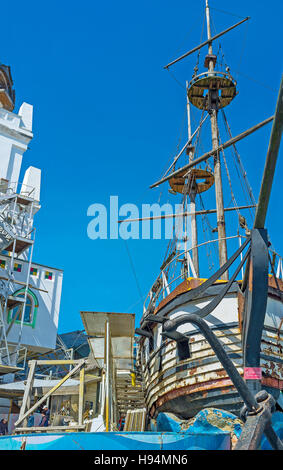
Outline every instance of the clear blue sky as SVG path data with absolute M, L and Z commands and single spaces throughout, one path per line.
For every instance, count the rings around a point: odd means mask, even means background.
M 16 90 L 17 110 L 23 100 L 34 105 L 34 137 L 24 157 L 23 170 L 32 165 L 42 169 L 42 208 L 36 217 L 37 237 L 34 260 L 64 270 L 59 332 L 82 328 L 79 310 L 134 312 L 139 319 L 141 312 L 140 295 L 123 239 L 90 241 L 87 236 L 87 207 L 94 202 L 108 205 L 109 195 L 119 195 L 120 204 L 128 202 L 137 204 L 157 202 L 161 190 L 149 190 L 149 185 L 159 178 L 176 149 L 184 117 L 185 95 L 180 83 L 190 80 L 196 59 L 196 54 L 171 69 L 176 79 L 161 67 L 200 42 L 205 0 L 155 0 L 139 2 L 127 1 L 54 1 L 44 2 L 15 0 L 12 6 L 5 1 L 1 7 L 1 62 L 11 65 Z M 233 136 L 273 114 L 282 70 L 282 0 L 236 1 L 230 7 L 225 0 L 210 0 L 214 34 L 248 16 L 252 19 L 221 39 L 226 61 L 238 82 L 239 94 L 227 110 Z M 132 241 L 128 243 L 141 292 L 146 294 L 158 272 L 167 242 L 155 240 Z M 238 144 L 254 193 L 258 196 L 271 125 Z M 282 252 L 282 153 L 281 149 L 267 221 L 269 232 L 276 250 Z M 163 186 L 161 202 L 167 202 L 167 187 Z M 215 206 L 213 196 L 209 208 Z M 227 10 L 236 16 L 225 14 Z

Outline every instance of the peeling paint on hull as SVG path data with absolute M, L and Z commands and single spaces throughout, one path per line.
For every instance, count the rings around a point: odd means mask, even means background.
M 177 353 L 176 344 L 173 340 L 166 339 L 164 348 L 158 350 L 161 344 L 160 334 L 162 326 L 157 324 L 152 326 L 155 341 L 154 350 L 149 353 L 148 339 L 143 339 L 144 348 L 141 362 L 144 376 L 147 407 L 152 417 L 160 411 L 172 412 L 185 419 L 190 418 L 204 408 L 209 407 L 216 407 L 238 414 L 243 403 L 227 374 L 208 343 L 193 325 L 183 325 L 177 330 L 188 335 L 191 355 L 188 359 L 180 361 Z M 261 346 L 261 364 L 263 376 L 262 384 L 276 399 L 283 386 L 283 332 L 282 328 L 283 306 L 281 301 L 269 296 L 267 311 Z M 243 375 L 242 339 L 241 337 L 240 316 L 241 302 L 236 291 L 229 292 L 212 314 L 207 316 L 206 319 L 240 374 Z M 202 307 L 212 299 L 207 297 L 197 301 L 180 304 L 167 315 L 167 319 L 176 317 L 192 310 L 196 307 Z M 162 314 L 162 309 L 157 313 Z

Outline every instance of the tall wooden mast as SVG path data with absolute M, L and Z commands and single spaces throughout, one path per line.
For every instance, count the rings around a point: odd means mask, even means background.
M 192 185 L 189 193 L 190 201 L 190 212 L 192 213 L 191 218 L 191 231 L 192 249 L 193 263 L 195 271 L 197 278 L 199 275 L 199 266 L 198 247 L 197 249 L 198 241 L 197 231 L 196 208 L 196 201 L 195 203 L 196 194 L 195 185 Z M 192 136 L 191 129 L 190 103 L 187 95 L 187 108 L 188 130 L 188 138 L 190 142 Z M 193 155 L 192 146 L 189 149 L 189 162 L 193 162 Z M 186 83 L 186 87 L 188 90 L 188 83 Z
M 191 151 L 190 124 L 188 120 L 188 129 L 189 139 L 187 143 L 175 158 L 163 178 L 149 187 L 153 188 L 168 180 L 174 193 L 189 194 L 191 202 L 191 210 L 190 214 L 195 213 L 193 188 L 196 194 L 207 190 L 215 183 L 218 242 L 219 250 L 219 263 L 222 267 L 227 261 L 226 227 L 225 223 L 223 193 L 220 156 L 220 152 L 263 126 L 272 120 L 273 116 L 266 120 L 233 138 L 223 144 L 219 145 L 219 134 L 217 118 L 219 110 L 230 104 L 237 94 L 236 82 L 231 75 L 228 66 L 225 72 L 217 71 L 215 67 L 217 57 L 213 53 L 212 45 L 215 40 L 247 21 L 249 17 L 245 18 L 221 32 L 211 37 L 210 14 L 208 0 L 205 0 L 205 12 L 207 24 L 207 40 L 166 65 L 164 69 L 168 69 L 181 60 L 208 45 L 208 53 L 205 58 L 204 66 L 209 70 L 199 74 L 196 66 L 193 76 L 187 87 L 187 107 L 189 112 L 190 103 L 197 108 L 207 112 L 206 117 L 210 116 L 211 126 L 212 150 L 195 159 Z M 197 246 L 197 234 L 196 219 L 192 217 L 191 225 L 192 231 L 193 262 L 197 277 L 199 273 Z M 214 175 L 209 171 L 195 167 L 213 156 L 214 160 Z M 175 163 L 186 148 L 190 161 L 176 170 Z M 228 272 L 225 272 L 222 278 L 228 280 Z M 198 181 L 205 179 L 205 185 Z M 204 121 L 202 120 L 199 129 Z
M 217 222 L 219 245 L 219 262 L 221 267 L 227 260 L 227 254 L 226 233 L 223 198 L 223 193 L 221 171 L 220 155 L 218 151 L 214 158 L 214 170 L 215 190 L 216 198 Z M 218 135 L 218 126 L 217 119 L 219 90 L 211 88 L 208 91 L 208 111 L 210 115 L 211 124 L 212 148 L 214 150 L 219 146 Z M 208 54 L 207 58 L 208 64 L 208 69 L 213 75 L 215 61 L 212 49 L 212 41 L 208 45 Z M 210 16 L 208 0 L 206 0 L 206 8 L 207 34 L 208 40 L 211 39 Z M 223 274 L 223 279 L 228 279 L 228 272 Z

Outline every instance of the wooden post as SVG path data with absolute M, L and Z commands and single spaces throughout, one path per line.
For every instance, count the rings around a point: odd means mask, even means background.
M 26 385 L 25 387 L 23 399 L 21 407 L 19 416 L 18 421 L 22 420 L 22 419 L 25 414 L 26 409 L 30 408 L 33 387 L 35 370 L 36 366 L 36 362 L 37 361 L 33 360 L 29 362 L 29 367 L 30 367 Z M 27 419 L 24 419 L 24 426 L 28 425 L 27 424 Z
M 106 321 L 105 328 L 105 371 L 106 369 L 105 382 L 105 422 L 106 432 L 110 432 L 110 330 L 109 319 L 108 316 Z
M 84 365 L 86 361 L 84 360 L 83 360 L 78 364 L 56 385 L 50 390 L 39 400 L 29 409 L 26 413 L 20 414 L 19 418 L 15 424 L 17 426 L 21 423 L 37 409 L 41 404 L 45 402 L 47 398 L 59 388 L 62 384 L 79 370 Z
M 84 383 L 85 369 L 83 366 L 80 371 L 80 377 L 79 396 L 79 400 L 78 419 L 78 424 L 81 425 L 83 424 L 83 419 L 84 401 Z
M 224 211 L 223 195 L 221 171 L 220 156 L 219 152 L 217 152 L 214 158 L 214 168 L 215 190 L 216 197 L 217 219 L 219 255 L 219 261 L 220 267 L 226 263 L 227 259 L 227 252 L 226 233 Z M 218 138 L 217 109 L 217 105 L 218 91 L 214 90 L 209 90 L 209 104 L 210 108 L 209 110 L 211 123 L 212 145 L 213 150 L 217 149 L 219 145 Z M 208 0 L 206 1 L 207 36 L 209 41 L 211 39 L 210 18 Z M 209 72 L 214 72 L 214 63 L 212 57 L 209 61 Z M 212 55 L 212 42 L 209 42 L 208 47 L 208 51 L 209 55 Z M 228 280 L 228 273 L 227 271 L 222 275 L 222 279 Z
M 210 14 L 209 9 L 208 0 L 206 0 L 206 13 L 207 29 L 208 45 L 208 50 L 209 54 L 212 54 L 212 42 L 211 37 L 210 18 Z M 214 65 L 213 67 L 213 62 L 214 61 L 209 61 L 209 71 L 213 71 Z M 210 63 L 212 62 L 212 67 Z
M 10 417 L 12 412 L 13 400 L 14 399 L 10 398 L 10 403 L 8 415 L 7 420 L 8 427 L 9 425 Z
M 37 360 L 37 365 L 75 365 L 81 363 L 81 359 L 77 360 L 73 359 L 70 359 L 66 360 Z

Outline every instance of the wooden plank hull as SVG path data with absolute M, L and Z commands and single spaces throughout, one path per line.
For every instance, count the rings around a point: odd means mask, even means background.
M 160 411 L 172 412 L 183 418 L 191 418 L 202 409 L 208 407 L 220 408 L 238 414 L 243 404 L 229 377 L 206 340 L 196 328 L 191 325 L 183 325 L 177 330 L 189 336 L 190 358 L 180 361 L 177 352 L 176 343 L 168 339 L 162 341 L 161 335 L 162 325 L 153 323 L 151 326 L 154 337 L 153 349 L 151 352 L 148 338 L 143 338 L 140 343 L 141 362 L 145 385 L 146 397 L 146 403 L 149 413 L 153 418 Z M 271 292 L 268 299 L 267 311 L 261 345 L 261 365 L 263 374 L 262 385 L 277 398 L 280 390 L 283 386 L 283 333 L 282 329 L 283 315 L 283 302 Z M 207 316 L 206 320 L 222 344 L 225 350 L 241 375 L 243 375 L 243 367 L 241 325 L 241 311 L 243 302 L 237 288 L 233 287 L 211 315 Z M 192 302 L 186 302 L 184 293 L 178 296 L 178 305 L 166 314 L 169 319 L 192 311 L 197 307 L 202 307 L 212 299 L 216 292 L 214 288 L 202 298 Z M 163 307 L 158 313 L 162 314 Z M 182 304 L 182 295 L 185 301 Z M 160 350 L 161 340 L 163 345 Z

